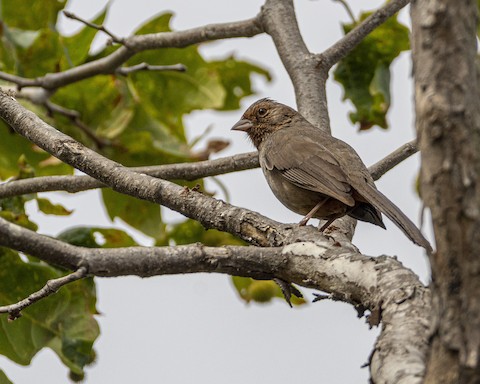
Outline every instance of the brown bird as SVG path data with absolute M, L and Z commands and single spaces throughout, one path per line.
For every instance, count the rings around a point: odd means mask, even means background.
M 365 165 L 352 147 L 309 123 L 305 118 L 292 108 L 267 98 L 259 100 L 250 106 L 231 130 L 245 131 L 259 152 L 259 159 L 262 170 L 273 193 L 285 206 L 296 213 L 304 215 L 299 225 L 306 225 L 309 219 L 316 218 L 327 220 L 320 230 L 322 232 L 337 218 L 347 215 L 359 220 L 372 223 L 385 229 L 381 213 L 383 213 L 399 227 L 411 241 L 423 247 L 430 253 L 433 249 L 420 231 L 404 213 L 376 188 L 373 179 Z

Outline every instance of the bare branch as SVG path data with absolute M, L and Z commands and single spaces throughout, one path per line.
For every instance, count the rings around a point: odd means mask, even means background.
M 374 180 L 377 180 L 387 172 L 406 159 L 418 151 L 416 140 L 413 140 L 403 145 L 387 156 L 381 160 L 374 164 L 368 168 Z
M 64 10 L 63 13 L 66 17 L 80 22 L 91 28 L 101 31 L 110 36 L 112 41 L 117 43 L 119 44 L 126 45 L 126 40 L 125 38 L 121 38 L 117 36 L 111 32 L 103 25 L 98 25 L 81 18 L 75 14 L 71 12 Z
M 13 82 L 20 87 L 31 86 L 38 86 L 50 90 L 54 90 L 60 87 L 100 74 L 109 74 L 113 73 L 130 58 L 139 52 L 152 49 L 165 48 L 180 48 L 208 41 L 231 38 L 248 37 L 263 33 L 260 15 L 254 18 L 242 21 L 208 25 L 183 31 L 167 32 L 132 36 L 123 39 L 123 45 L 110 55 L 75 67 L 62 72 L 50 73 L 35 79 L 28 79 L 0 72 L 0 79 Z
M 78 111 L 70 109 L 64 107 L 54 103 L 49 100 L 46 100 L 43 104 L 50 113 L 57 113 L 73 120 L 78 118 L 82 115 Z
M 322 53 L 317 56 L 318 61 L 322 66 L 322 71 L 328 71 L 335 64 L 349 53 L 370 33 L 376 28 L 408 4 L 411 0 L 392 0 L 376 11 L 342 38 Z
M 41 84 L 41 80 L 35 79 L 26 78 L 14 75 L 4 72 L 0 71 L 0 79 L 3 80 L 16 84 L 19 88 L 21 88 L 29 86 L 38 86 Z
M 128 168 L 132 171 L 167 180 L 185 180 L 190 181 L 202 178 L 257 168 L 259 167 L 257 151 L 213 160 L 201 161 L 197 162 Z M 0 184 L 0 198 L 15 196 L 25 194 L 54 191 L 63 191 L 74 193 L 97 188 L 105 188 L 105 184 L 89 176 L 46 176 L 27 179 L 15 180 Z M 405 144 L 384 158 L 368 168 L 374 179 L 378 180 L 381 176 L 410 156 L 418 151 L 414 140 Z
M 186 180 L 190 181 L 206 177 L 256 168 L 259 166 L 257 152 L 251 152 L 249 153 L 236 155 L 219 159 L 187 163 L 129 168 L 132 171 L 145 174 L 167 180 Z M 0 198 L 32 193 L 54 191 L 65 191 L 74 193 L 90 189 L 101 188 L 106 187 L 106 185 L 95 179 L 89 176 L 46 176 L 27 179 L 15 180 L 4 183 L 0 183 Z
M 126 76 L 134 72 L 141 71 L 171 71 L 184 72 L 187 70 L 186 66 L 182 64 L 168 65 L 151 65 L 145 62 L 139 64 L 128 67 L 123 67 L 119 68 L 114 72 L 121 75 Z
M 9 317 L 8 319 L 12 321 L 20 317 L 21 317 L 21 311 L 38 301 L 55 293 L 63 286 L 83 278 L 87 276 L 87 268 L 81 267 L 74 272 L 65 276 L 55 279 L 48 280 L 44 287 L 28 296 L 28 297 L 14 304 L 4 306 L 0 306 L 0 313 L 8 313 Z
M 74 110 L 68 109 L 54 103 L 47 99 L 43 104 L 46 109 L 51 113 L 57 113 L 66 117 L 70 119 L 75 126 L 76 126 L 88 137 L 96 144 L 97 148 L 103 148 L 111 143 L 110 141 L 97 135 L 92 128 L 91 128 L 82 121 L 80 117 L 81 116 L 80 112 Z

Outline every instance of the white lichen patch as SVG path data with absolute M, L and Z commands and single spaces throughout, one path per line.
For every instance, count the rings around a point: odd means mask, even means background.
M 293 243 L 285 246 L 282 252 L 283 254 L 287 253 L 300 256 L 309 256 L 319 258 L 323 257 L 328 249 L 332 246 L 326 242 L 299 242 L 297 243 Z

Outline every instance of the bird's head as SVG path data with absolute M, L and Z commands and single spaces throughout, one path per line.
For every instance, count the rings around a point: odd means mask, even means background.
M 233 130 L 246 132 L 248 136 L 257 149 L 258 149 L 264 139 L 272 133 L 280 129 L 288 127 L 295 116 L 296 116 L 297 112 L 291 108 L 283 104 L 279 103 L 267 98 L 256 101 L 245 112 L 242 117 L 231 129 Z

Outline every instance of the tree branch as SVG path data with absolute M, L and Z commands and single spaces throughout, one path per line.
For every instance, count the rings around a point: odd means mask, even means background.
M 68 109 L 54 103 L 47 99 L 42 105 L 47 109 L 49 113 L 57 113 L 66 117 L 70 119 L 73 124 L 77 127 L 89 138 L 93 141 L 98 148 L 103 148 L 111 144 L 109 140 L 99 136 L 94 132 L 94 130 L 87 125 L 81 120 L 81 116 L 80 112 L 74 110 Z
M 87 268 L 81 267 L 74 272 L 65 276 L 55 279 L 48 280 L 44 287 L 28 296 L 28 297 L 14 304 L 4 306 L 0 306 L 0 313 L 8 313 L 9 317 L 8 319 L 12 321 L 20 317 L 21 317 L 21 311 L 38 301 L 57 292 L 61 287 L 65 285 L 86 277 L 87 273 Z
M 428 333 L 430 306 L 429 291 L 419 281 L 415 274 L 401 265 L 396 259 L 388 257 L 373 258 L 362 255 L 349 243 L 342 244 L 330 239 L 316 235 L 316 242 L 299 242 L 281 247 L 268 247 L 264 248 L 235 246 L 215 247 L 206 247 L 200 244 L 170 247 L 140 247 L 92 249 L 74 246 L 18 226 L 0 218 L 0 244 L 35 256 L 47 262 L 71 269 L 84 267 L 89 274 L 97 276 L 113 276 L 134 275 L 144 277 L 159 275 L 202 272 L 219 273 L 265 279 L 277 278 L 332 294 L 335 298 L 352 304 L 360 311 L 368 309 L 372 312 L 371 325 L 376 325 L 382 318 L 383 330 L 377 342 L 371 361 L 373 380 L 380 375 L 391 375 L 393 371 L 408 382 L 417 383 L 423 375 L 425 354 L 428 344 Z
M 184 180 L 191 181 L 202 178 L 251 169 L 259 167 L 257 151 L 213 160 L 175 164 L 128 168 L 132 171 L 167 180 Z M 15 196 L 33 193 L 55 191 L 63 191 L 74 193 L 97 188 L 105 188 L 105 184 L 89 176 L 77 176 L 48 176 L 9 181 L 0 184 L 0 198 Z M 373 177 L 376 181 L 387 172 L 404 160 L 418 151 L 414 140 L 405 144 L 369 168 Z
M 19 76 L 0 71 L 0 79 L 3 80 L 10 82 L 15 84 L 20 88 L 31 86 L 38 86 L 39 84 L 38 80 L 36 79 L 32 79 Z
M 263 29 L 259 16 L 243 21 L 208 25 L 183 31 L 167 32 L 131 36 L 124 39 L 124 44 L 111 54 L 107 56 L 61 72 L 53 73 L 34 79 L 28 79 L 0 72 L 1 79 L 15 83 L 18 87 L 33 86 L 42 87 L 49 90 L 54 90 L 60 87 L 100 74 L 113 74 L 120 66 L 137 53 L 146 50 L 164 48 L 182 48 L 191 45 L 214 40 L 241 37 L 250 37 L 262 33 Z
M 327 77 L 327 71 L 319 71 L 318 62 L 308 49 L 300 33 L 296 19 L 295 12 L 292 0 L 267 0 L 262 10 L 262 22 L 266 31 L 272 38 L 279 55 L 291 79 L 295 91 L 297 106 L 300 113 L 313 124 L 326 131 L 330 131 L 325 84 Z
M 368 168 L 374 180 L 378 180 L 382 176 L 397 165 L 417 152 L 418 152 L 418 148 L 415 140 L 413 140 L 403 145 L 391 153 L 381 160 L 374 164 Z
M 376 11 L 342 38 L 322 53 L 317 55 L 317 60 L 322 66 L 322 70 L 328 72 L 329 69 L 349 53 L 370 33 L 376 28 L 408 4 L 411 0 L 392 0 Z
M 196 162 L 164 165 L 129 168 L 132 171 L 167 180 L 186 180 L 191 181 L 206 177 L 219 175 L 227 173 L 251 169 L 259 167 L 257 151 L 219 159 L 202 161 Z M 89 176 L 46 176 L 27 179 L 16 180 L 0 184 L 0 198 L 39 192 L 56 191 L 60 190 L 74 193 L 90 189 L 107 187 L 105 184 Z
M 115 73 L 125 76 L 135 72 L 142 71 L 169 71 L 184 72 L 187 70 L 186 66 L 182 64 L 168 65 L 151 65 L 144 62 L 139 64 L 127 67 L 121 67 L 116 70 Z

